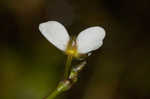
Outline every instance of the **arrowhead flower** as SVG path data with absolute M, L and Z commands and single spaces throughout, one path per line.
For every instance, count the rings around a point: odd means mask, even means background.
M 90 27 L 80 32 L 77 38 L 70 38 L 70 37 L 65 27 L 60 23 L 56 21 L 47 21 L 49 22 L 42 23 L 39 25 L 39 29 L 44 37 L 55 46 L 59 49 L 64 52 L 68 55 L 70 55 L 74 57 L 80 57 L 81 55 L 88 54 L 88 53 L 97 49 L 102 46 L 104 37 L 105 37 L 105 31 L 102 27 L 98 26 Z
M 90 27 L 80 32 L 78 36 L 76 38 L 74 37 L 70 37 L 65 27 L 60 23 L 56 21 L 47 21 L 49 22 L 42 23 L 39 25 L 39 29 L 44 37 L 55 46 L 59 49 L 67 54 L 67 59 L 65 67 L 64 80 L 60 82 L 56 88 L 48 97 L 44 98 L 45 99 L 53 99 L 61 93 L 70 89 L 75 82 L 76 84 L 76 82 L 78 78 L 78 74 L 82 69 L 85 65 L 86 63 L 85 61 L 75 67 L 71 66 L 72 58 L 74 57 L 78 59 L 82 58 L 80 57 L 87 54 L 89 55 L 91 51 L 92 51 L 96 50 L 102 46 L 104 37 L 105 37 L 105 31 L 102 27 L 98 26 Z

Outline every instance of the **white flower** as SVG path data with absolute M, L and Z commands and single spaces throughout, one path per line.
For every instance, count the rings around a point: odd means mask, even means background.
M 102 46 L 104 37 L 105 37 L 105 30 L 101 27 L 98 26 L 90 27 L 86 29 L 79 33 L 79 34 L 76 39 L 70 37 L 67 31 L 63 25 L 56 21 L 47 21 L 49 22 L 42 23 L 39 25 L 39 29 L 46 39 L 49 41 L 59 49 L 65 52 L 66 54 L 71 55 L 77 57 L 83 54 L 88 54 L 88 53 L 97 49 Z

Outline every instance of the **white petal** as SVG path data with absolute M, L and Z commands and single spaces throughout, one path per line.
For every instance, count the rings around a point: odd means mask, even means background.
M 77 38 L 77 40 L 76 38 L 78 52 L 81 54 L 85 54 L 89 52 L 97 49 L 102 46 L 104 37 L 105 37 L 105 30 L 101 27 L 97 26 L 95 27 L 91 27 L 86 29 L 81 32 L 80 33 Z
M 61 24 L 55 21 L 47 21 L 49 22 L 42 23 L 39 25 L 39 29 L 46 39 L 49 41 L 59 49 L 63 51 L 65 51 L 70 38 L 68 33 L 64 26 Z

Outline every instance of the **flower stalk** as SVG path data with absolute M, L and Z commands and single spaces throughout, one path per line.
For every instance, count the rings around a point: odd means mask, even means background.
M 71 68 L 72 56 L 70 55 L 68 55 L 66 63 L 65 70 L 64 79 L 67 79 L 69 75 L 70 69 Z
M 62 93 L 69 90 L 72 86 L 72 85 L 76 83 L 78 79 L 78 75 L 81 70 L 82 70 L 86 63 L 86 61 L 81 62 L 79 65 L 78 65 L 74 67 L 70 70 L 70 74 L 68 73 L 69 74 L 68 77 L 69 78 L 67 78 L 62 81 L 60 81 L 60 82 L 56 88 L 48 97 L 47 97 L 43 99 L 54 99 Z M 68 57 L 67 61 L 71 61 L 70 60 L 71 58 L 72 57 Z M 71 65 L 70 66 L 72 65 L 69 63 L 71 62 L 67 63 Z

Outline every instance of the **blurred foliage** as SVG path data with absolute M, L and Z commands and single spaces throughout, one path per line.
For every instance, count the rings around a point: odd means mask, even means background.
M 81 75 L 77 84 L 68 92 L 57 98 L 64 99 L 150 99 L 150 60 L 149 62 L 150 54 L 150 45 L 149 47 L 150 39 L 149 21 L 150 13 L 149 14 L 150 6 L 150 0 L 77 0 L 1 0 L 0 3 L 1 8 L 0 11 L 0 34 L 1 32 L 0 41 L 0 99 L 41 99 L 55 88 L 58 82 L 62 78 L 66 56 L 47 41 L 40 33 L 38 29 L 38 25 L 43 22 L 50 20 L 57 20 L 65 25 L 71 35 L 77 35 L 82 30 L 90 26 L 98 25 L 102 26 L 106 29 L 107 35 L 102 48 L 95 52 L 87 59 L 88 63 Z

